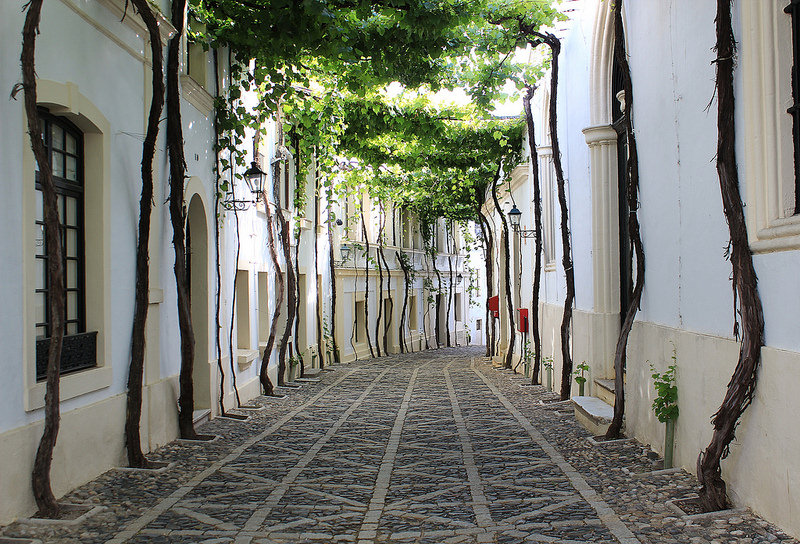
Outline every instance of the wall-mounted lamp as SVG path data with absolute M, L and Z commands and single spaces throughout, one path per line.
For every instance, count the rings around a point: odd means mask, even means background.
M 460 285 L 462 283 L 463 279 L 463 275 L 459 273 L 456 277 L 456 285 Z
M 250 169 L 246 170 L 243 176 L 248 187 L 253 196 L 253 200 L 243 199 L 244 200 L 235 199 L 233 191 L 227 194 L 225 200 L 221 203 L 223 207 L 229 210 L 243 211 L 249 208 L 250 205 L 257 203 L 264 192 L 264 186 L 266 174 L 260 169 L 256 161 L 252 161 Z
M 251 166 L 244 174 L 244 177 L 248 187 L 256 200 L 263 194 L 266 174 L 261 170 L 256 161 L 252 161 Z
M 522 213 L 513 203 L 511 210 L 507 214 L 513 231 L 519 234 L 521 238 L 531 238 L 535 236 L 535 231 L 531 230 L 521 229 L 520 225 Z
M 341 244 L 339 249 L 340 251 L 340 255 L 341 259 L 336 263 L 340 266 L 346 263 L 349 259 L 351 251 L 350 244 Z

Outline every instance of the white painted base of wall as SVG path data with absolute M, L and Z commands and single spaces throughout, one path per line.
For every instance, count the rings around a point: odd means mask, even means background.
M 651 407 L 654 395 L 650 364 L 661 372 L 670 364 L 674 345 L 677 353 L 677 376 L 680 416 L 677 422 L 674 455 L 675 465 L 695 474 L 698 455 L 709 443 L 713 430 L 710 419 L 719 407 L 738 358 L 739 344 L 734 340 L 677 329 L 653 323 L 636 322 L 630 335 L 626 369 L 626 433 L 663 455 L 664 427 L 654 416 Z M 800 409 L 800 399 L 793 381 L 788 379 L 800 366 L 800 354 L 766 347 L 762 351 L 762 361 L 754 400 L 743 416 L 728 458 L 722 461 L 723 477 L 727 483 L 729 496 L 736 506 L 747 506 L 796 537 L 800 536 L 800 457 L 795 454 L 800 448 L 800 432 L 795 421 Z M 572 337 L 574 362 L 586 360 L 592 367 L 587 394 L 592 394 L 593 379 L 607 369 L 606 362 L 592 359 L 593 351 L 604 342 L 613 316 L 575 311 Z M 559 332 L 563 307 L 542 304 L 543 353 L 554 357 L 554 391 L 560 388 L 562 363 Z
M 126 408 L 126 395 L 116 395 L 102 401 L 61 414 L 60 429 L 54 453 L 51 473 L 53 492 L 58 498 L 112 468 L 126 465 L 124 429 Z M 7 523 L 18 517 L 33 514 L 36 508 L 31 489 L 31 474 L 34 459 L 43 428 L 43 420 L 0 434 L 0 457 L 5 460 L 0 466 L 0 478 L 3 500 L 0 504 L 0 523 Z M 147 452 L 177 437 L 177 376 L 145 387 L 143 393 L 141 437 L 143 449 Z
M 62 414 L 59 435 L 54 452 L 51 476 L 54 495 L 58 498 L 113 468 L 127 465 L 124 433 L 126 397 L 123 393 Z M 18 517 L 32 515 L 36 509 L 30 482 L 34 459 L 43 428 L 43 420 L 0 434 L 0 456 L 4 461 L 0 466 L 0 488 L 2 492 L 0 503 L 0 524 L 6 524 Z M 142 448 L 145 453 L 152 451 L 178 437 L 177 412 L 178 384 L 177 375 L 144 387 L 141 426 Z M 257 378 L 238 386 L 242 404 L 260 395 L 260 383 Z M 234 393 L 230 392 L 226 397 L 226 408 L 236 407 Z M 214 415 L 220 411 L 217 404 L 214 408 Z

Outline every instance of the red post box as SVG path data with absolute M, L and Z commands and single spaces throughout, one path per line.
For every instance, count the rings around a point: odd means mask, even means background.
M 499 317 L 499 296 L 493 296 L 488 299 L 488 308 L 492 313 L 495 318 Z
M 528 333 L 528 309 L 524 308 L 518 308 L 518 331 L 524 333 Z

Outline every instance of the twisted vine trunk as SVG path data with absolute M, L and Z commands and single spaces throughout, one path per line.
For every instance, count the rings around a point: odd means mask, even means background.
M 318 246 L 319 238 L 320 216 L 320 209 L 319 180 L 315 160 L 314 181 L 315 185 L 314 190 L 315 199 L 314 218 L 314 236 L 313 240 L 314 260 L 314 280 L 316 288 L 315 308 L 316 322 L 317 353 L 319 358 L 320 369 L 324 367 L 324 360 L 322 318 L 320 301 L 321 291 L 321 287 L 319 279 L 319 250 Z
M 569 213 L 566 196 L 565 179 L 562 165 L 557 125 L 557 97 L 559 69 L 560 40 L 552 34 L 535 34 L 550 47 L 552 54 L 551 77 L 551 90 L 549 110 L 551 141 L 560 209 L 560 222 L 563 254 L 562 263 L 566 280 L 566 292 L 563 315 L 560 330 L 562 358 L 561 399 L 566 400 L 570 398 L 573 366 L 570 348 L 570 329 L 572 318 L 575 295 L 575 285 L 569 226 Z
M 136 468 L 147 468 L 149 464 L 141 448 L 140 424 L 142 403 L 146 322 L 149 303 L 149 251 L 150 225 L 154 187 L 152 166 L 154 158 L 160 118 L 164 103 L 163 56 L 161 37 L 156 20 L 146 0 L 132 0 L 133 5 L 140 15 L 147 28 L 150 42 L 152 61 L 152 97 L 142 154 L 141 171 L 142 178 L 136 259 L 136 279 L 134 313 L 131 346 L 131 357 L 129 370 L 125 428 L 127 454 L 129 466 Z
M 279 348 L 277 385 L 281 386 L 285 384 L 286 366 L 286 355 L 288 339 L 291 334 L 291 328 L 293 324 L 295 315 L 295 281 L 291 258 L 290 229 L 288 221 L 284 218 L 282 205 L 280 205 L 278 175 L 274 184 L 274 196 L 276 204 L 276 214 L 280 232 L 280 240 L 286 268 L 287 286 L 287 317 Z M 283 273 L 279 267 L 276 271 L 279 280 L 282 303 L 284 286 Z M 289 167 L 284 168 L 284 182 L 288 187 L 289 179 Z
M 299 325 L 301 318 L 301 301 L 299 264 L 300 248 L 302 233 L 302 229 L 299 224 L 296 228 L 294 270 L 295 280 L 295 308 L 294 331 L 294 342 L 295 350 L 299 367 L 299 377 L 305 377 L 305 366 L 299 343 Z M 300 172 L 301 160 L 299 147 L 300 139 L 296 132 L 292 132 L 292 139 L 294 146 L 295 168 L 295 173 Z M 301 187 L 305 189 L 305 180 L 301 186 L 296 177 L 295 182 L 295 188 L 296 202 L 304 202 L 304 199 L 299 198 Z M 298 223 L 301 211 L 298 205 Z M 305 210 L 302 210 L 303 216 L 305 218 Z
M 498 168 L 498 173 L 493 179 L 491 190 L 492 198 L 501 221 L 503 231 L 502 235 L 504 256 L 505 260 L 505 291 L 509 325 L 509 344 L 503 367 L 506 369 L 512 369 L 512 361 L 516 338 L 515 329 L 515 322 L 513 312 L 513 302 L 511 289 L 510 266 L 509 230 L 505 215 L 501 208 L 496 194 L 497 184 L 501 168 Z
M 495 333 L 495 324 L 494 319 L 489 308 L 489 300 L 493 295 L 493 262 L 492 258 L 493 250 L 493 236 L 487 219 L 478 205 L 477 212 L 480 221 L 480 225 L 483 233 L 484 257 L 486 272 L 486 291 L 487 295 L 485 324 L 486 336 L 486 352 L 485 356 L 488 358 L 495 356 L 495 345 L 494 341 Z
M 446 346 L 451 348 L 451 341 L 450 334 L 451 334 L 449 322 L 452 308 L 453 292 L 453 278 L 452 251 L 452 246 L 449 249 L 448 261 L 449 275 L 449 284 L 448 295 L 445 324 L 446 334 Z M 452 245 L 451 244 L 448 236 L 448 246 Z
M 534 363 L 531 375 L 531 384 L 540 384 L 539 375 L 542 363 L 542 352 L 541 337 L 539 327 L 539 308 L 543 246 L 542 219 L 541 187 L 533 117 L 530 102 L 535 90 L 532 85 L 528 85 L 523 96 L 523 106 L 526 118 L 533 177 L 534 225 L 535 250 L 531 316 L 531 333 L 534 345 Z
M 220 372 L 220 411 L 222 415 L 226 415 L 224 404 L 224 373 L 222 361 L 221 327 L 221 293 L 222 287 L 220 253 L 220 184 L 221 176 L 219 154 L 221 150 L 219 145 L 220 137 L 219 112 L 217 108 L 214 118 L 214 131 L 216 151 L 215 156 L 214 212 L 215 274 L 216 289 L 215 294 L 215 335 L 218 371 Z M 237 406 L 242 406 L 236 385 L 236 377 L 233 366 L 232 334 L 235 303 L 236 283 L 236 276 L 234 276 L 233 296 L 234 302 L 231 307 L 231 315 L 229 333 L 229 362 L 231 370 L 231 375 L 237 402 Z M 220 95 L 218 56 L 217 49 L 212 49 L 214 71 L 215 97 Z M 236 218 L 237 228 L 237 254 L 236 261 L 238 264 L 239 246 L 238 214 Z
M 385 255 L 383 244 L 379 245 L 379 255 L 387 272 L 388 277 L 387 282 L 387 296 L 388 306 L 385 313 L 384 320 L 384 334 L 383 336 L 384 352 L 387 356 L 389 353 L 389 349 L 388 345 L 389 333 L 393 312 L 394 301 L 391 292 L 391 273 Z
M 441 338 L 441 322 L 440 318 L 441 306 L 441 299 L 442 281 L 440 272 L 437 265 L 437 261 L 438 253 L 433 252 L 432 258 L 433 268 L 436 274 L 437 280 L 437 292 L 435 310 L 435 337 L 437 350 L 442 345 Z
M 735 148 L 735 101 L 733 80 L 735 44 L 731 20 L 731 0 L 717 0 L 716 28 L 718 119 L 717 167 L 724 210 L 730 233 L 734 301 L 742 320 L 742 341 L 737 364 L 721 406 L 712 419 L 714 431 L 710 444 L 698 457 L 697 472 L 701 487 L 699 493 L 703 508 L 707 511 L 723 509 L 727 506 L 726 485 L 721 476 L 720 462 L 727 456 L 739 419 L 752 400 L 755 390 L 764 330 L 764 318 L 757 286 L 757 279 L 748 242 L 745 218 L 740 193 Z
M 259 378 L 266 396 L 275 396 L 274 388 L 268 374 L 268 368 L 277 332 L 278 321 L 281 313 L 281 306 L 283 302 L 283 294 L 284 284 L 277 253 L 275 246 L 275 234 L 273 230 L 273 217 L 269 202 L 265 194 L 261 193 L 267 218 L 267 227 L 268 247 L 272 263 L 276 273 L 276 304 L 274 308 L 267 341 L 262 358 Z M 280 166 L 277 160 L 273 164 L 273 185 L 277 186 L 280 173 Z
M 400 256 L 401 252 L 399 251 L 395 254 L 404 275 L 404 293 L 403 304 L 399 322 L 399 340 L 400 352 L 403 353 L 407 352 L 408 350 L 405 340 L 405 331 L 406 313 L 408 310 L 409 288 L 410 280 L 408 267 L 404 261 Z
M 375 352 L 371 340 L 369 332 L 368 310 L 369 292 L 369 255 L 370 247 L 363 209 L 361 209 L 360 213 L 362 230 L 365 244 L 365 284 L 364 315 L 365 319 L 364 328 L 366 338 L 370 351 L 371 357 L 375 358 Z
M 377 355 L 381 357 L 381 350 L 380 327 L 383 314 L 383 271 L 380 254 L 382 250 L 383 240 L 382 241 L 384 224 L 381 220 L 376 245 L 376 264 L 378 272 L 378 286 L 376 306 L 377 306 L 377 314 L 375 328 L 375 339 Z M 379 209 L 382 213 L 382 205 L 379 205 Z M 385 347 L 385 338 L 384 340 L 384 349 Z
M 179 401 L 179 431 L 182 439 L 197 439 L 193 424 L 194 399 L 193 394 L 193 372 L 195 349 L 195 339 L 191 317 L 185 238 L 185 224 L 186 218 L 184 196 L 184 184 L 186 177 L 186 169 L 180 104 L 179 67 L 180 45 L 184 31 L 186 0 L 174 0 L 172 7 L 171 19 L 176 32 L 169 42 L 167 54 L 166 96 L 167 118 L 167 147 L 169 159 L 169 183 L 170 187 L 169 204 L 170 218 L 173 230 L 173 243 L 175 255 L 174 274 L 176 282 L 178 315 L 181 349 L 181 364 L 179 378 L 180 390 Z
M 633 101 L 633 92 L 631 76 L 624 39 L 624 31 L 621 12 L 623 0 L 616 0 L 613 9 L 615 32 L 615 56 L 620 68 L 625 99 L 624 115 L 623 120 L 626 133 L 629 153 L 625 170 L 626 174 L 627 199 L 629 212 L 628 217 L 628 226 L 630 238 L 635 252 L 637 265 L 635 285 L 632 294 L 619 335 L 615 353 L 614 365 L 615 369 L 615 394 L 614 415 L 605 437 L 611 439 L 620 437 L 623 422 L 625 405 L 625 396 L 623 376 L 627 345 L 630 332 L 641 301 L 645 277 L 645 258 L 638 217 L 638 195 L 639 185 L 638 152 L 632 121 Z
M 327 217 L 329 252 L 328 250 L 329 262 L 329 269 L 331 289 L 331 323 L 330 332 L 335 365 L 340 363 L 340 356 L 337 344 L 335 331 L 336 319 L 336 286 L 335 263 L 333 252 L 333 234 L 330 208 L 331 196 L 330 190 L 328 196 L 328 219 Z M 321 361 L 321 368 L 323 366 Z
M 235 374 L 233 371 L 233 365 L 235 356 L 233 339 L 234 329 L 234 322 L 236 311 L 236 307 L 238 276 L 238 266 L 241 248 L 238 212 L 235 207 L 233 208 L 236 239 L 236 244 L 235 261 L 230 312 L 228 343 L 228 351 L 232 377 L 235 381 Z M 222 372 L 221 353 L 218 362 L 221 379 L 220 380 L 220 397 L 219 401 L 220 409 L 222 415 L 226 414 L 224 403 L 224 373 Z M 235 201 L 235 186 L 231 182 L 231 199 Z M 241 405 L 237 389 L 234 385 L 234 390 L 236 393 L 237 404 Z M 219 305 L 220 289 L 218 289 L 217 295 L 217 308 L 219 313 Z M 221 281 L 218 264 L 217 269 L 218 281 L 221 285 Z M 219 335 L 217 342 L 219 347 Z M 219 332 L 219 325 L 217 329 Z
M 221 302 L 222 280 L 221 276 L 219 228 L 220 217 L 219 208 L 221 195 L 220 190 L 220 162 L 215 155 L 215 206 L 214 210 L 215 224 L 215 246 L 216 288 L 215 299 L 216 341 L 218 364 L 221 378 L 220 383 L 220 397 L 224 398 L 224 374 L 222 366 L 221 329 Z M 237 385 L 235 365 L 232 340 L 235 305 L 231 304 L 231 318 L 229 330 L 229 366 L 232 385 L 238 407 L 242 404 Z M 219 97 L 220 95 L 218 54 L 218 50 L 213 47 L 212 52 L 214 70 L 215 96 Z M 238 267 L 240 244 L 239 239 L 238 214 L 234 208 L 236 222 L 237 244 L 236 262 Z M 214 124 L 215 139 L 218 143 L 220 133 L 219 118 L 215 111 Z M 234 150 L 229 150 L 229 160 L 231 171 L 230 179 L 234 180 Z M 260 134 L 256 132 L 253 151 L 254 157 L 257 157 L 257 151 L 260 139 Z M 232 54 L 229 48 L 228 53 L 228 68 L 232 65 Z M 221 414 L 226 415 L 224 403 L 220 401 Z M 229 69 L 228 76 L 231 84 L 228 88 L 233 88 L 232 75 Z M 233 298 L 235 300 L 236 287 L 235 289 L 236 276 L 234 275 Z
M 300 242 L 301 244 L 302 229 L 298 228 L 296 240 L 294 264 L 294 274 L 296 279 L 295 284 L 295 305 L 294 344 L 299 366 L 299 377 L 305 377 L 305 364 L 300 350 L 299 337 L 299 324 L 301 320 L 301 297 L 299 277 L 300 277 L 299 270 Z
M 48 258 L 50 321 L 51 325 L 46 377 L 44 430 L 36 453 L 32 474 L 32 489 L 40 515 L 51 518 L 58 517 L 60 510 L 52 491 L 50 475 L 53 451 L 57 439 L 60 423 L 59 388 L 61 355 L 64 333 L 65 309 L 65 292 L 61 237 L 57 201 L 50 160 L 42 137 L 40 120 L 37 108 L 37 91 L 35 69 L 35 42 L 40 20 L 42 0 L 31 0 L 27 5 L 27 10 L 23 31 L 21 60 L 24 101 L 30 141 L 34 156 L 39 166 L 39 180 L 42 187 L 46 246 L 46 253 Z
M 430 349 L 430 345 L 427 324 L 429 320 L 428 317 L 430 313 L 430 304 L 428 304 L 430 293 L 430 288 L 428 289 L 429 293 L 426 297 L 425 288 L 426 283 L 424 279 L 423 284 L 423 296 L 425 304 L 425 309 L 423 312 L 423 334 L 425 341 L 425 350 Z M 425 245 L 424 253 L 426 273 L 426 279 L 428 282 L 427 286 L 432 286 L 432 282 L 430 279 L 429 248 Z M 422 343 L 420 340 L 420 350 L 422 350 Z

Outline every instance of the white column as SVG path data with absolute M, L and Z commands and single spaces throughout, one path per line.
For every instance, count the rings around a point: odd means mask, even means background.
M 620 324 L 619 208 L 618 193 L 617 133 L 610 125 L 587 127 L 583 131 L 590 153 L 590 163 L 592 198 L 592 253 L 594 310 L 596 321 L 590 340 L 590 350 L 596 377 L 612 378 L 614 374 L 613 361 Z

